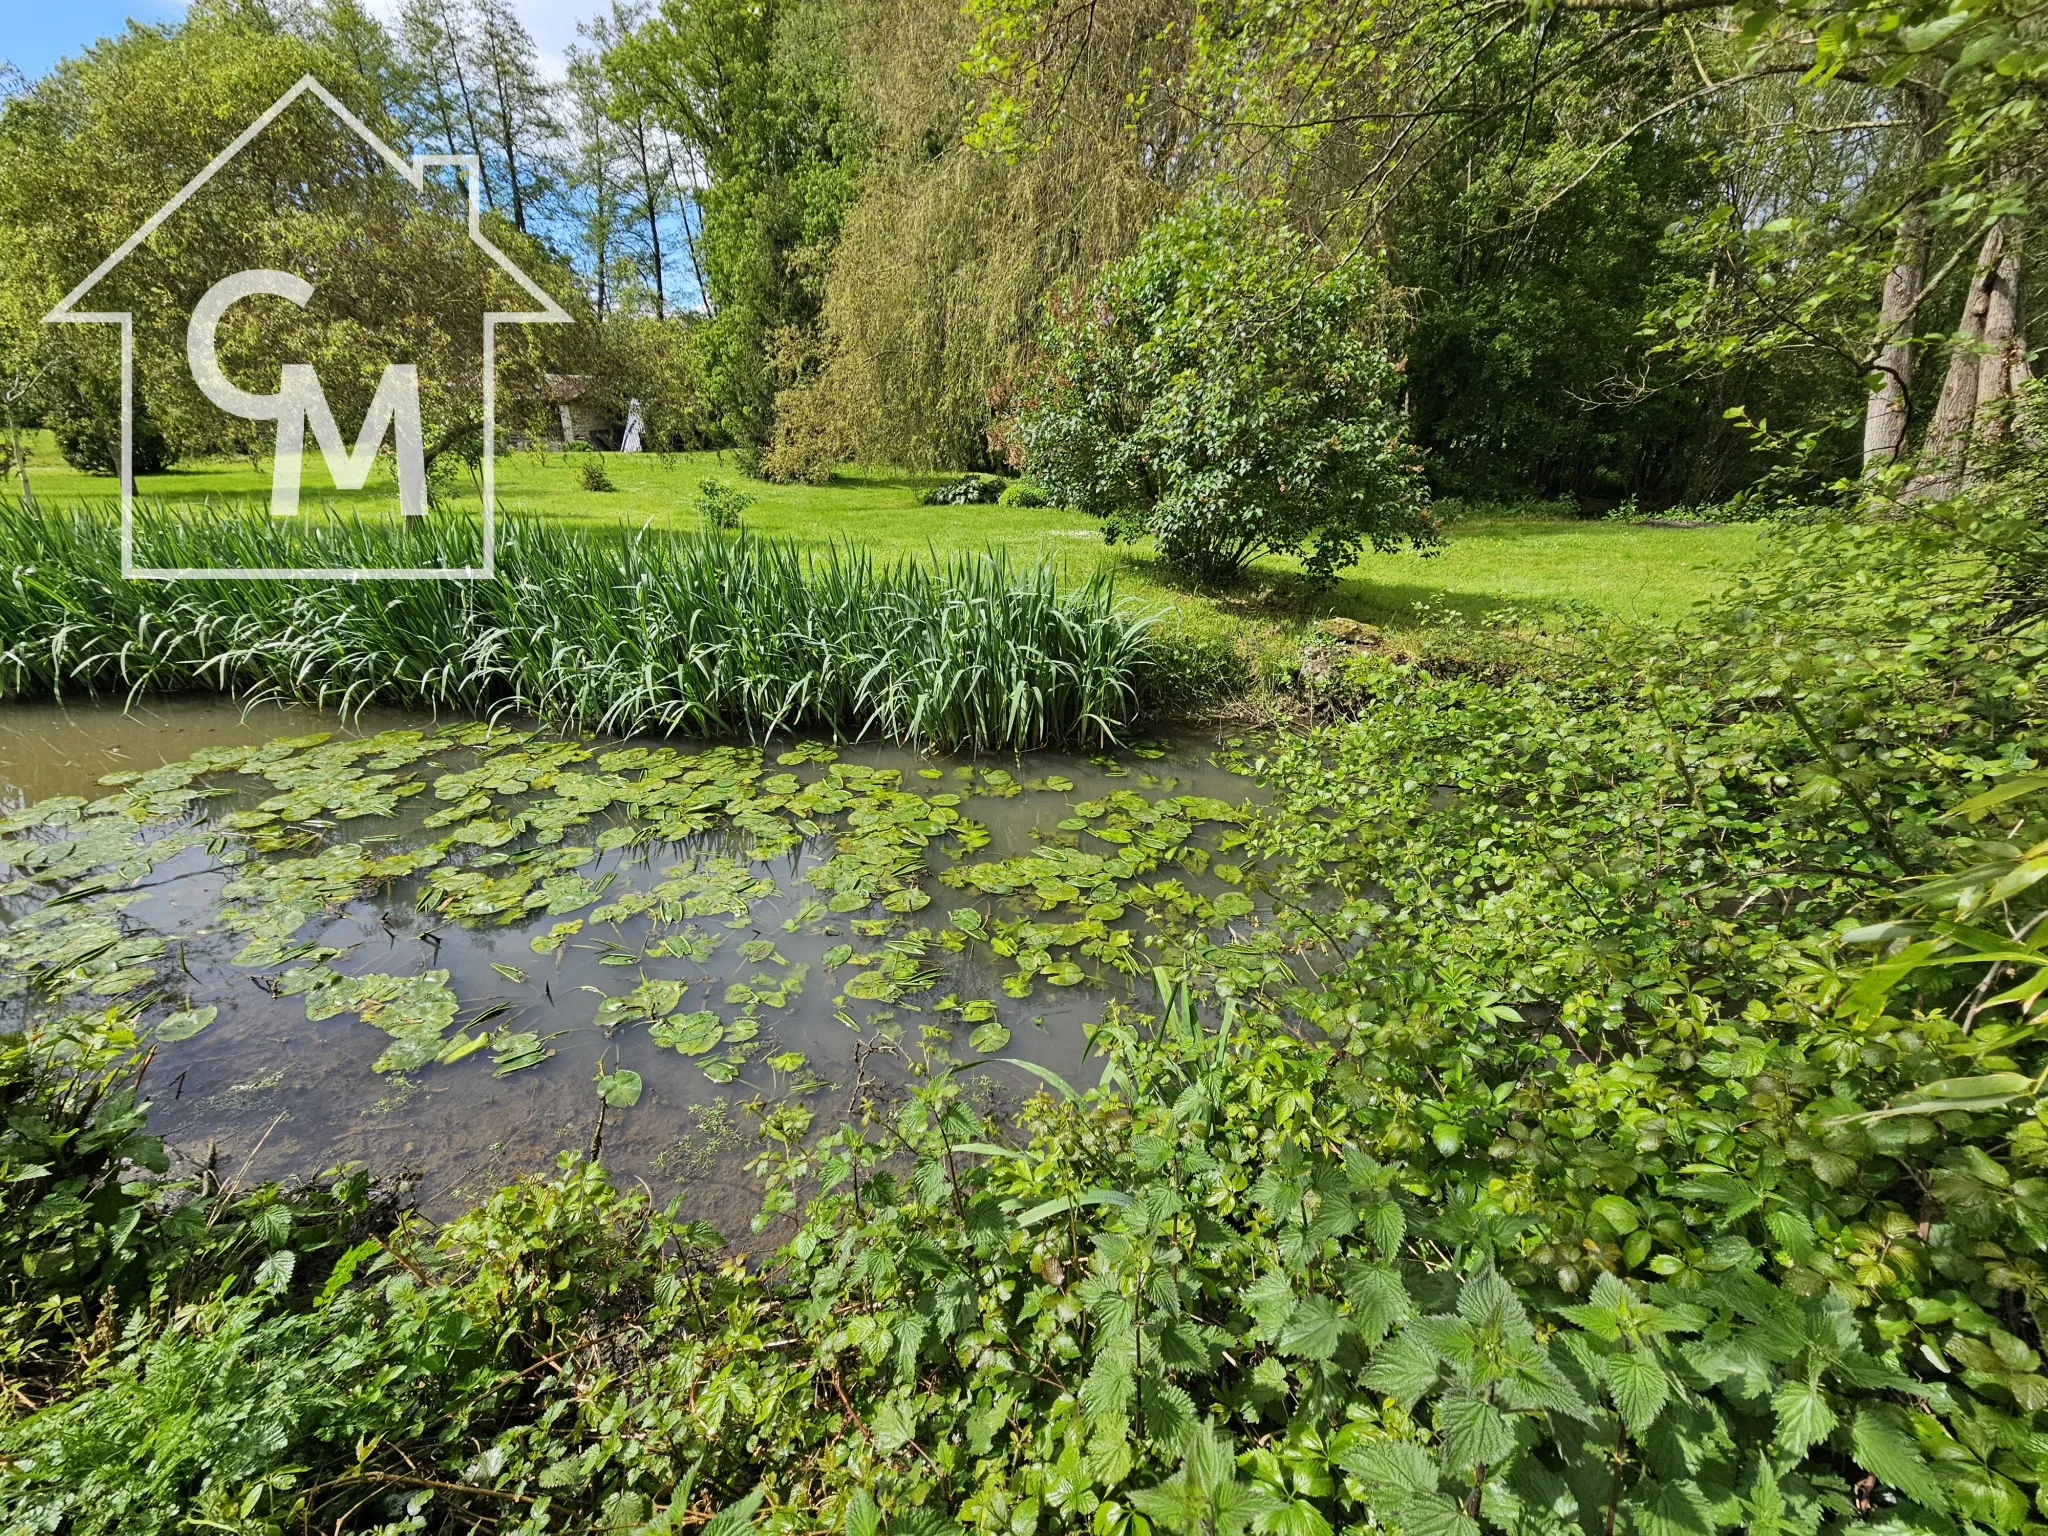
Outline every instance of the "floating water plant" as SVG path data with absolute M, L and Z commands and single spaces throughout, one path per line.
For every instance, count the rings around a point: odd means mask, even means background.
M 102 797 L 51 799 L 0 818 L 0 1014 L 113 1005 L 152 1025 L 159 1043 L 178 1043 L 213 1025 L 221 1010 L 194 978 L 248 978 L 310 1024 L 349 1017 L 385 1035 L 373 1068 L 404 1076 L 485 1055 L 497 1077 L 541 1066 L 566 1030 L 537 1028 L 543 1018 L 602 1033 L 613 1066 L 598 1074 L 599 1096 L 622 1110 L 639 1100 L 641 1077 L 612 1053 L 648 1046 L 684 1056 L 716 1083 L 785 1051 L 774 1029 L 817 986 L 832 1017 L 863 1030 L 900 1008 L 958 1032 L 982 1056 L 1004 1051 L 1013 1035 L 991 998 L 938 991 L 968 952 L 999 967 L 998 989 L 1012 999 L 1140 971 L 1167 947 L 1205 943 L 1253 909 L 1251 898 L 1212 875 L 1200 891 L 1186 881 L 1243 838 L 1240 809 L 1217 799 L 1122 790 L 1049 807 L 1026 854 L 977 860 L 990 832 L 968 812 L 978 799 L 1065 794 L 1072 781 L 966 766 L 928 780 L 844 759 L 812 743 L 768 757 L 756 748 L 614 747 L 467 722 L 338 741 L 317 733 L 250 747 L 209 749 L 178 765 L 107 776 Z M 491 959 L 486 969 L 508 992 L 465 998 L 439 955 L 442 930 L 509 935 L 523 963 Z M 212 873 L 219 896 L 180 927 L 136 898 L 171 872 Z M 365 906 L 391 937 L 426 946 L 411 970 L 361 952 Z M 920 922 L 935 884 L 955 888 L 970 901 Z

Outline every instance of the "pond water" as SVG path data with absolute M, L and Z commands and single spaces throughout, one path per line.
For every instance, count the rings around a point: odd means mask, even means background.
M 1098 755 L 1041 752 L 1024 759 L 926 757 L 897 747 L 783 741 L 764 748 L 584 738 L 383 713 L 343 722 L 302 709 L 183 697 L 130 706 L 0 705 L 0 1028 L 40 1014 L 117 1007 L 136 1013 L 161 1041 L 146 1080 L 152 1126 L 180 1161 L 247 1182 L 312 1174 L 343 1161 L 416 1174 L 415 1198 L 430 1211 L 451 1209 L 568 1149 L 600 1147 L 607 1166 L 737 1233 L 755 1207 L 749 1101 L 795 1096 L 835 1122 L 864 1094 L 885 1100 L 925 1061 L 969 1061 L 977 1094 L 1012 1103 L 1039 1085 L 1009 1057 L 1092 1082 L 1083 1031 L 1115 997 L 1150 999 L 1149 971 L 1188 939 L 1241 936 L 1265 920 L 1237 865 L 1250 783 L 1223 766 L 1215 740 L 1167 740 Z

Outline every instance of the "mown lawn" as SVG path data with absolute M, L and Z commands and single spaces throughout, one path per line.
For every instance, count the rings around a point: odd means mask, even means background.
M 1539 518 L 1475 520 L 1453 527 L 1440 555 L 1368 554 L 1331 594 L 1304 605 L 1281 560 L 1262 562 L 1238 591 L 1211 596 L 1186 591 L 1145 546 L 1106 548 L 1095 520 L 1061 509 L 923 506 L 917 495 L 946 476 L 887 469 L 850 468 L 825 487 L 783 486 L 747 481 L 726 454 L 605 456 L 614 492 L 585 491 L 577 478 L 581 455 L 506 453 L 497 464 L 500 505 L 581 521 L 694 527 L 696 490 L 706 477 L 731 481 L 756 498 L 744 521 L 763 536 L 866 545 L 883 557 L 1001 548 L 1022 559 L 1053 559 L 1076 577 L 1106 567 L 1133 596 L 1167 598 L 1191 630 L 1280 629 L 1309 617 L 1338 613 L 1400 631 L 1415 626 L 1419 604 L 1451 607 L 1475 615 L 1509 604 L 1540 613 L 1580 603 L 1635 621 L 1669 620 L 1723 584 L 1756 547 L 1758 531 L 1742 525 L 1679 530 Z M 210 461 L 138 480 L 140 495 L 174 501 L 265 500 L 269 474 L 243 461 Z M 47 502 L 112 498 L 112 481 L 71 471 L 43 433 L 30 462 L 36 493 Z M 324 465 L 314 455 L 306 466 L 305 497 L 396 509 L 395 491 L 388 480 L 355 494 L 327 491 Z

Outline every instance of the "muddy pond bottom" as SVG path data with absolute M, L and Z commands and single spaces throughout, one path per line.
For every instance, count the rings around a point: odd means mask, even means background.
M 1097 754 L 933 758 L 895 747 L 784 740 L 765 747 L 583 737 L 382 712 L 346 722 L 301 709 L 198 698 L 96 706 L 0 705 L 0 1027 L 66 1028 L 114 1010 L 158 1045 L 144 1084 L 152 1126 L 186 1171 L 203 1164 L 243 1183 L 308 1176 L 346 1161 L 415 1179 L 414 1196 L 429 1212 L 454 1208 L 573 1149 L 740 1235 L 756 1207 L 752 1104 L 798 1098 L 826 1125 L 899 1092 L 915 1072 L 955 1065 L 991 1109 L 1018 1101 L 1040 1085 L 1021 1061 L 1088 1083 L 1084 1029 L 1117 1000 L 1149 1001 L 1149 972 L 1189 943 L 1250 935 L 1267 913 L 1243 888 L 1243 819 L 1250 788 L 1215 739 L 1170 739 Z

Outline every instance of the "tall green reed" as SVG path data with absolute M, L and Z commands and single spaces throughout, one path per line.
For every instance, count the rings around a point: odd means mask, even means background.
M 117 525 L 105 506 L 24 507 L 0 501 L 0 698 L 212 690 L 248 697 L 289 697 L 350 713 L 372 704 L 535 715 L 551 723 L 603 731 L 765 736 L 798 728 L 935 746 L 1015 749 L 1113 742 L 1128 729 L 1159 651 L 1148 626 L 1101 577 L 1064 586 L 1049 565 L 1017 566 L 998 553 L 882 563 L 854 547 L 813 550 L 751 537 L 579 527 L 517 513 L 499 517 L 496 581 L 131 581 L 121 577 Z M 437 517 L 411 526 L 392 518 L 308 515 L 285 529 L 258 510 L 140 508 L 137 544 L 160 566 L 459 567 L 475 561 L 480 535 L 474 519 Z

